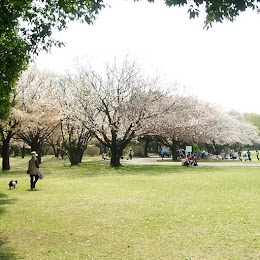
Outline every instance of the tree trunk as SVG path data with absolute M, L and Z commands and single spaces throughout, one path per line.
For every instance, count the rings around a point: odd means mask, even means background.
M 121 166 L 120 160 L 121 156 L 118 155 L 117 151 L 112 152 L 111 150 L 111 154 L 110 165 L 112 167 L 117 167 Z
M 41 162 L 41 144 L 39 140 L 38 142 L 38 138 L 36 141 L 36 139 L 31 143 L 28 144 L 31 146 L 31 151 L 36 151 L 38 155 L 37 158 L 40 164 Z
M 9 145 L 10 139 L 6 138 L 8 139 L 3 140 L 2 143 L 2 170 L 10 170 L 10 166 L 9 153 Z
M 149 138 L 145 138 L 144 151 L 144 157 L 148 157 L 148 149 L 150 141 L 150 139 Z
M 114 144 L 111 148 L 111 155 L 110 166 L 113 167 L 117 167 L 121 166 L 120 160 L 123 154 L 123 151 L 124 147 L 120 147 L 116 144 Z
M 57 158 L 59 158 L 60 154 L 60 148 L 57 148 L 55 156 Z
M 177 153 L 176 149 L 173 149 L 172 154 L 173 152 L 173 160 L 175 160 L 176 162 L 177 158 Z
M 177 142 L 175 141 L 173 141 L 172 145 L 169 146 L 170 149 L 172 153 L 172 158 L 175 162 L 177 159 Z
M 65 150 L 63 148 L 60 153 L 61 154 L 61 158 L 64 159 L 64 156 L 67 154 L 63 151 Z
M 82 162 L 83 155 L 86 148 L 87 147 L 70 147 L 68 153 L 69 151 L 69 157 L 71 165 L 76 165 Z
M 22 160 L 25 156 L 25 146 L 23 144 L 22 151 Z
M 53 148 L 54 155 L 57 159 L 59 156 L 59 150 L 58 146 L 56 150 L 56 145 L 55 144 L 51 144 L 52 150 Z

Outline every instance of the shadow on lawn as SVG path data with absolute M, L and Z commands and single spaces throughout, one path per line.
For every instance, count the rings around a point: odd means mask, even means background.
M 3 260 L 12 260 L 23 259 L 23 258 L 18 257 L 14 252 L 13 248 L 8 247 L 6 246 L 7 240 L 8 239 L 0 238 L 0 259 Z
M 0 214 L 1 214 L 5 213 L 6 209 L 2 206 L 8 204 L 12 204 L 17 200 L 15 199 L 8 199 L 8 196 L 6 194 L 2 193 L 0 193 Z
M 14 249 L 7 246 L 7 238 L 3 237 L 2 236 L 0 231 L 0 259 L 3 260 L 14 260 L 21 259 L 16 256 L 14 252 Z M 13 199 L 8 199 L 7 195 L 2 193 L 0 193 L 0 215 L 4 214 L 6 210 L 3 206 L 3 205 L 10 204 L 14 203 L 16 201 Z
M 122 165 L 119 167 L 111 167 L 115 172 L 119 174 L 123 174 L 140 175 L 140 174 L 147 175 L 159 175 L 163 172 L 162 171 L 165 173 L 173 173 L 174 169 L 179 169 L 177 170 L 181 171 L 186 168 L 176 165 L 173 166 L 165 165 Z
M 83 177 L 95 177 L 112 174 L 123 175 L 148 175 L 155 176 L 167 173 L 170 174 L 176 173 L 176 169 L 178 173 L 187 172 L 187 168 L 180 165 L 141 165 L 127 164 L 116 167 L 111 167 L 108 161 L 103 162 L 99 160 L 100 161 L 87 162 L 83 162 L 77 165 L 68 165 L 60 167 L 60 171 L 55 173 L 60 176 L 64 175 L 72 178 Z M 193 168 L 193 171 L 197 168 Z

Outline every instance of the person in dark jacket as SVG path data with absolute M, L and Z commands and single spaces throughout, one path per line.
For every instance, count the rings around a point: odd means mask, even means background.
M 32 157 L 29 162 L 28 165 L 28 170 L 27 172 L 30 176 L 30 186 L 31 190 L 34 189 L 39 178 L 39 162 L 37 158 L 38 154 L 34 151 L 31 152 Z

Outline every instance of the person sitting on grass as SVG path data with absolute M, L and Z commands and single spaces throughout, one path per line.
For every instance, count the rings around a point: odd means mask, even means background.
M 188 166 L 186 167 L 191 166 L 198 166 L 197 159 L 197 157 L 195 155 L 191 156 L 190 153 L 189 153 L 186 158 L 186 159 L 182 161 L 182 166 Z
M 198 166 L 197 156 L 196 158 L 195 154 L 193 158 L 194 162 L 194 166 Z
M 190 157 L 189 162 L 191 166 L 198 166 L 197 159 L 198 158 L 194 155 Z
M 186 158 L 182 160 L 182 166 L 187 166 L 188 168 L 189 164 L 189 160 L 187 156 Z

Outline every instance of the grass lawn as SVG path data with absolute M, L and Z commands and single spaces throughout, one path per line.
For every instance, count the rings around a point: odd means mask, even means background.
M 171 166 L 141 166 L 129 165 L 115 169 L 99 161 L 85 161 L 79 166 L 71 167 L 68 162 L 50 157 L 43 157 L 42 170 L 47 176 L 38 182 L 34 191 L 29 190 L 29 178 L 26 172 L 28 159 L 11 158 L 11 171 L 0 173 L 0 260 L 25 259 L 128 259 L 195 259 L 199 260 L 210 259 L 260 259 L 260 167 L 193 167 Z M 18 184 L 16 190 L 9 190 L 8 182 L 12 179 L 18 179 Z

